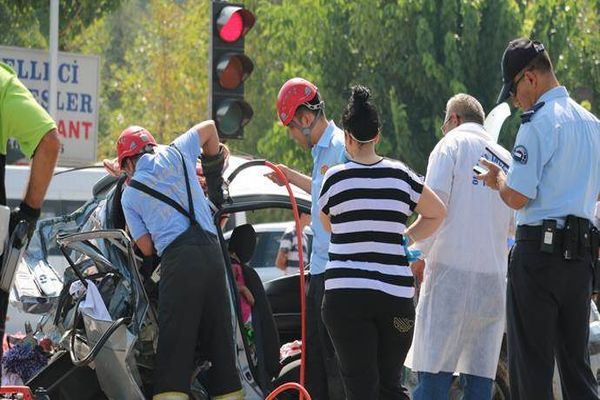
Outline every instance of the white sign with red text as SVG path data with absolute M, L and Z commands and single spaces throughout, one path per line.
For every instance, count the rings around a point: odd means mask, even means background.
M 96 161 L 98 130 L 99 98 L 99 80 L 100 58 L 96 56 L 59 52 L 58 57 L 58 70 L 57 116 L 55 117 L 62 146 L 59 165 L 64 166 L 72 166 L 85 165 Z M 43 107 L 48 111 L 49 91 L 49 63 L 48 51 L 14 47 L 0 46 L 0 61 L 12 67 L 16 72 L 18 77 Z

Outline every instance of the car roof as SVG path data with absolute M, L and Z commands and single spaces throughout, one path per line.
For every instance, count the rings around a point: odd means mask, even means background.
M 45 200 L 61 200 L 86 201 L 92 197 L 92 189 L 96 182 L 108 174 L 102 167 L 93 167 L 82 169 L 75 169 L 60 167 L 55 167 L 54 172 L 55 176 L 53 176 L 45 196 Z M 30 169 L 29 165 L 24 166 L 6 165 L 6 192 L 8 199 L 21 199 L 28 183 L 29 179 Z
M 291 221 L 284 221 L 282 222 L 263 223 L 251 224 L 257 234 L 271 232 L 277 232 L 282 233 L 295 222 Z M 223 234 L 225 241 L 229 239 L 233 231 L 234 230 L 229 230 Z
M 258 166 L 252 166 L 242 170 L 234 179 L 229 186 L 229 193 L 232 198 L 238 198 L 247 196 L 268 195 L 279 197 L 281 196 L 288 197 L 288 193 L 285 186 L 278 186 L 264 175 L 274 171 L 270 168 L 263 165 Z M 226 179 L 238 168 L 243 164 L 253 160 L 249 158 L 231 155 L 229 161 L 229 166 L 223 175 Z M 310 202 L 311 198 L 310 194 L 295 186 L 290 185 L 294 196 L 299 200 Z
M 253 226 L 256 232 L 279 231 L 284 231 L 288 228 L 292 226 L 294 223 L 294 221 L 281 221 L 283 222 L 278 222 L 262 223 L 254 224 Z

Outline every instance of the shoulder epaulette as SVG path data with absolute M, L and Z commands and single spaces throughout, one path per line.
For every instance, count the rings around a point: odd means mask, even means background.
M 537 103 L 532 107 L 521 115 L 521 122 L 524 123 L 530 122 L 531 119 L 536 112 L 544 106 L 545 102 L 541 102 Z

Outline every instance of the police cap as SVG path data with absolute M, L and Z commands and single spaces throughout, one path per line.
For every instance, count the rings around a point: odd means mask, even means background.
M 503 86 L 501 91 L 497 100 L 498 103 L 505 101 L 510 96 L 510 92 L 513 86 L 513 80 L 518 73 L 522 70 L 539 54 L 545 51 L 544 45 L 538 41 L 533 41 L 527 38 L 520 38 L 511 41 L 504 52 L 501 65 L 503 81 Z

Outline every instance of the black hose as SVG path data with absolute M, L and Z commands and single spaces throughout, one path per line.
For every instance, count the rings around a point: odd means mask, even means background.
M 101 168 L 101 166 L 95 165 L 87 165 L 89 166 L 75 167 L 65 170 L 57 172 L 54 173 L 53 176 L 61 175 L 62 174 L 79 170 L 91 169 L 96 168 Z
M 243 170 L 250 167 L 257 166 L 264 166 L 265 164 L 265 160 L 263 159 L 259 159 L 255 160 L 252 160 L 244 163 L 238 166 L 227 178 L 227 182 L 228 184 L 232 182 L 239 173 Z

